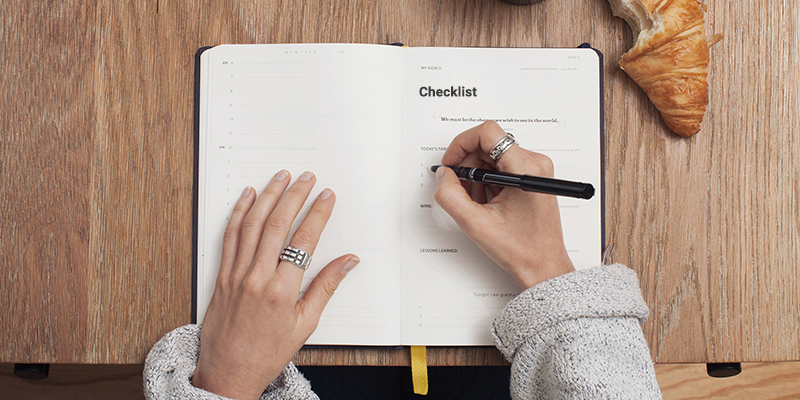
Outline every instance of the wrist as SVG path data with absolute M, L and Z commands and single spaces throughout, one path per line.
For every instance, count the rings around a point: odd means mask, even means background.
M 247 390 L 246 382 L 242 382 L 234 377 L 227 377 L 222 374 L 205 374 L 206 371 L 198 368 L 190 379 L 191 384 L 195 387 L 221 396 L 240 400 L 249 399 L 259 399 L 263 391 L 251 390 Z
M 569 257 L 564 260 L 544 264 L 537 262 L 536 266 L 525 268 L 514 275 L 514 279 L 523 290 L 528 289 L 546 281 L 574 271 L 576 271 Z

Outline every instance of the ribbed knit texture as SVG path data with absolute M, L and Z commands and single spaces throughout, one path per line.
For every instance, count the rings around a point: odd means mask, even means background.
M 639 324 L 648 315 L 635 272 L 619 264 L 567 274 L 547 281 L 525 291 L 510 302 L 493 323 L 492 332 L 497 346 L 512 363 L 511 394 L 514 399 L 656 399 L 661 398 L 649 352 Z M 222 399 L 224 398 L 192 386 L 190 379 L 194 372 L 199 353 L 200 325 L 188 325 L 171 331 L 155 344 L 147 357 L 144 372 L 145 395 L 149 399 Z M 308 380 L 290 363 L 281 374 L 265 391 L 260 399 L 319 399 L 312 391 Z
M 512 363 L 511 394 L 513 399 L 642 399 L 661 398 L 648 348 L 639 325 L 649 314 L 642 297 L 636 274 L 625 266 L 616 264 L 566 274 L 542 283 L 523 292 L 509 303 L 493 323 L 492 330 L 496 345 Z

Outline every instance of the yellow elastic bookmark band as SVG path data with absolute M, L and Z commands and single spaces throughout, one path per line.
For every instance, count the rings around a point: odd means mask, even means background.
M 426 356 L 426 346 L 411 346 L 411 364 L 413 388 L 415 394 L 423 395 L 427 395 L 428 391 L 428 380 Z

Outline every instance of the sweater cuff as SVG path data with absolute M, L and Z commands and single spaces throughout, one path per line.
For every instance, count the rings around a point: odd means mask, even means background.
M 648 317 L 648 308 L 642 297 L 636 272 L 620 264 L 572 272 L 546 281 L 524 291 L 510 302 L 495 319 L 492 325 L 492 333 L 496 346 L 511 361 L 522 343 L 550 328 L 562 321 L 581 318 L 602 318 L 635 317 L 642 321 Z
M 193 386 L 191 380 L 196 368 L 200 349 L 200 325 L 190 324 L 175 329 L 167 334 L 154 345 L 147 357 L 143 373 L 145 394 L 147 399 L 226 399 L 226 398 Z M 316 395 L 311 391 L 310 384 L 296 368 L 291 361 L 277 378 L 268 386 L 262 395 L 261 399 L 288 398 L 317 399 Z

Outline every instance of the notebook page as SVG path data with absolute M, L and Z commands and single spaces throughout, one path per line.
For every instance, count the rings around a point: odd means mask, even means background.
M 436 179 L 428 167 L 439 163 L 446 147 L 457 134 L 488 119 L 494 119 L 507 131 L 513 133 L 523 147 L 546 154 L 554 160 L 556 178 L 592 183 L 598 192 L 590 201 L 562 197 L 558 199 L 567 250 L 577 269 L 599 266 L 602 240 L 601 223 L 601 179 L 599 57 L 591 49 L 490 49 L 408 48 L 404 50 L 403 88 L 403 343 L 409 345 L 493 345 L 489 330 L 494 316 L 521 290 L 512 278 L 489 259 L 457 227 L 434 202 Z
M 343 45 L 238 45 L 216 47 L 202 54 L 201 90 L 202 94 L 199 175 L 198 289 L 198 323 L 202 321 L 213 291 L 221 253 L 222 236 L 229 216 L 238 198 L 248 184 L 261 191 L 280 168 L 290 170 L 294 181 L 306 170 L 316 173 L 317 182 L 300 216 L 305 215 L 316 196 L 326 187 L 332 188 L 338 197 L 333 214 L 314 253 L 312 264 L 305 274 L 301 290 L 305 291 L 310 282 L 329 261 L 350 251 L 361 258 L 361 264 L 348 274 L 329 303 L 309 344 L 354 344 L 395 345 L 399 343 L 400 188 L 396 181 L 386 177 L 399 176 L 400 116 L 399 84 L 400 49 L 392 46 Z

